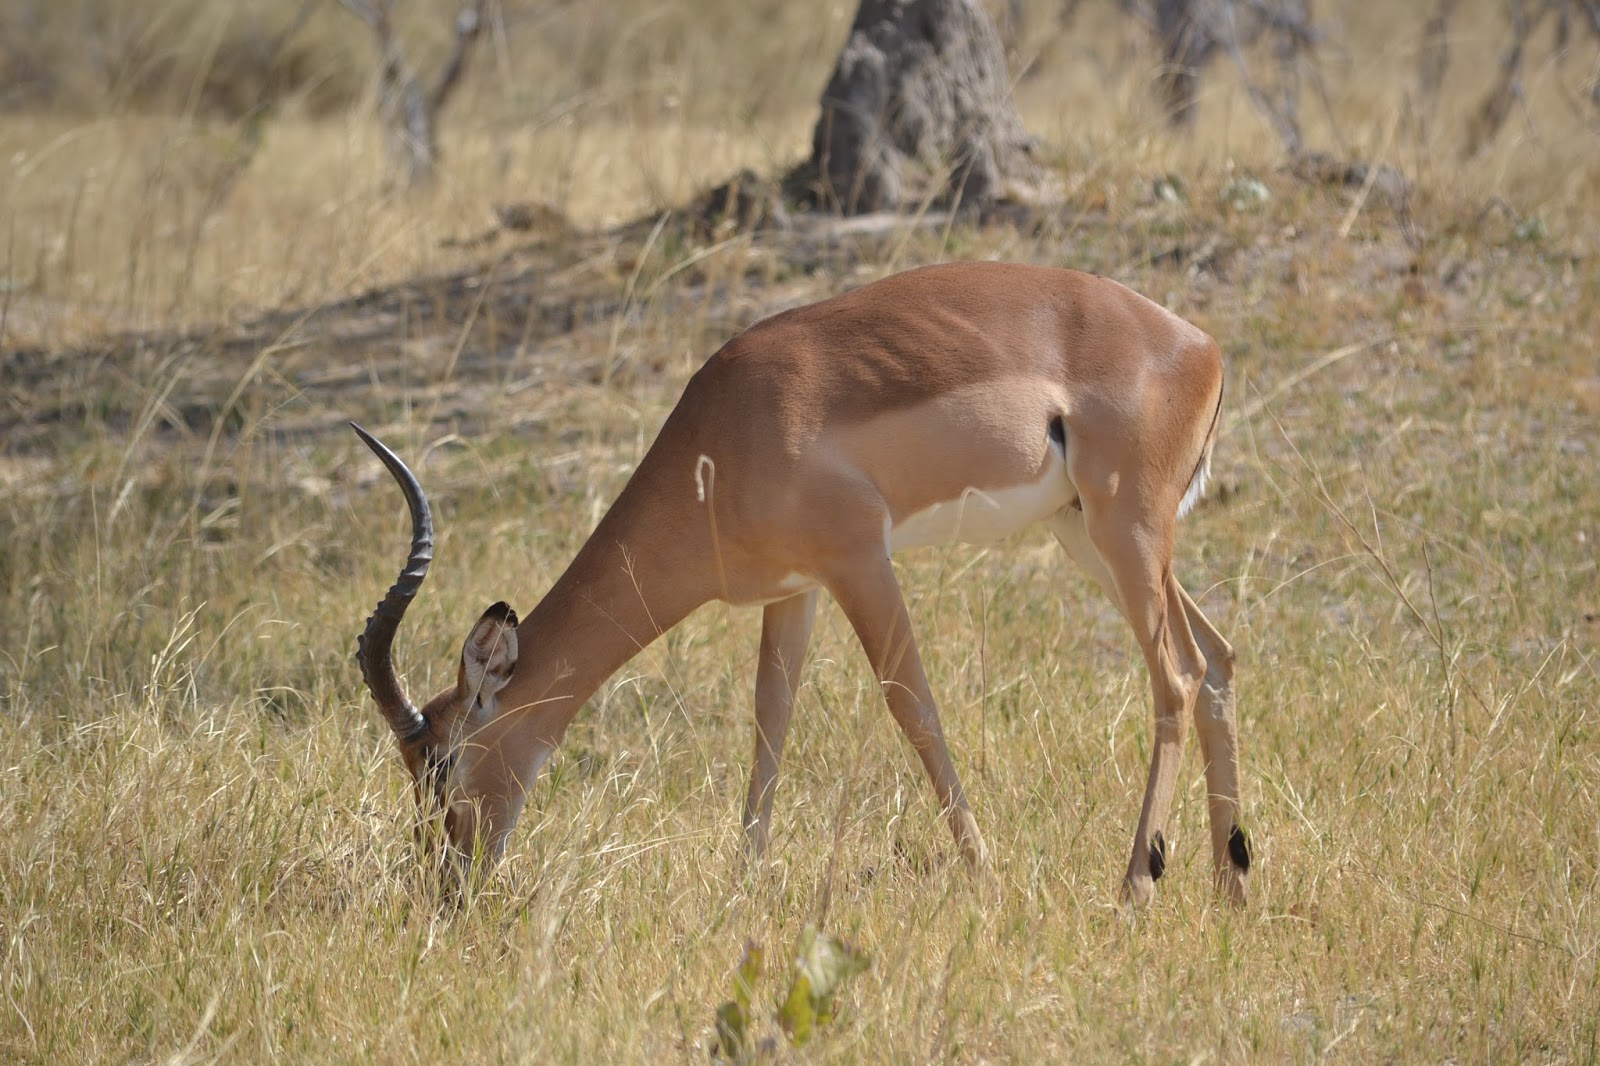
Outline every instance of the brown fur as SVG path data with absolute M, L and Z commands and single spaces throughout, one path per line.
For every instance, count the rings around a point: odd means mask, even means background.
M 1124 886 L 1137 901 L 1151 895 L 1151 858 L 1171 805 L 1185 721 L 1193 712 L 1208 770 L 1216 877 L 1227 896 L 1243 902 L 1244 872 L 1227 851 L 1239 810 L 1231 651 L 1171 575 L 1171 556 L 1178 503 L 1212 441 L 1222 386 L 1220 350 L 1203 332 L 1116 282 L 1076 272 L 1021 265 L 964 263 L 918 269 L 761 321 L 729 342 L 695 374 L 632 478 L 566 571 L 515 632 L 519 655 L 505 686 L 472 710 L 464 681 L 426 705 L 431 744 L 459 745 L 447 834 L 462 849 L 479 839 L 497 856 L 539 768 L 587 697 L 628 659 L 709 599 L 767 604 L 758 677 L 756 763 L 744 817 L 754 852 L 764 847 L 775 777 L 818 586 L 838 599 L 883 680 L 891 710 L 925 765 L 963 854 L 980 865 L 987 854 L 946 747 L 885 545 L 885 529 L 937 502 L 1034 483 L 1042 471 L 1053 423 L 1063 423 L 1070 498 L 1048 525 L 1100 582 L 1131 623 L 1150 668 L 1156 709 L 1156 750 Z M 419 775 L 423 758 L 408 752 L 407 765 Z

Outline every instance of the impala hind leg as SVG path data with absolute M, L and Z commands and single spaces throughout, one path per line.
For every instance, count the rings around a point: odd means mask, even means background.
M 830 577 L 827 586 L 853 627 L 882 686 L 891 714 L 920 758 L 946 816 L 959 851 L 970 867 L 983 870 L 988 864 L 988 854 L 949 753 L 937 708 L 926 679 L 903 594 L 887 556 L 875 553 Z
M 1239 905 L 1246 901 L 1246 877 L 1250 864 L 1249 844 L 1237 821 L 1241 810 L 1235 713 L 1233 649 L 1200 610 L 1179 581 L 1171 583 L 1180 597 L 1190 632 L 1205 663 L 1205 674 L 1196 698 L 1194 712 L 1197 737 L 1205 765 L 1215 881 L 1220 892 Z M 1047 520 L 1047 526 L 1070 556 L 1094 579 L 1115 606 L 1122 607 L 1115 578 L 1091 542 L 1081 511 L 1065 510 Z M 1166 849 L 1158 847 L 1164 861 Z
M 1249 843 L 1238 822 L 1241 809 L 1234 681 L 1234 653 L 1231 646 L 1214 627 L 1180 584 L 1178 588 L 1192 633 L 1206 661 L 1206 672 L 1195 707 L 1196 732 L 1205 766 L 1214 873 L 1217 889 L 1238 905 L 1247 901 L 1246 878 L 1250 865 Z
M 1053 522 L 1058 538 L 1106 589 L 1134 631 L 1151 677 L 1155 724 L 1150 770 L 1123 890 L 1124 897 L 1142 905 L 1153 896 L 1153 883 L 1163 875 L 1167 856 L 1165 830 L 1176 788 L 1187 718 L 1192 713 L 1207 666 L 1190 628 L 1183 594 L 1171 571 L 1174 517 L 1155 508 L 1141 509 L 1136 491 L 1098 505 L 1086 496 L 1080 524 L 1068 512 Z
M 779 766 L 801 672 L 809 645 L 819 593 L 815 589 L 765 606 L 755 692 L 755 754 L 743 816 L 748 856 L 755 861 L 764 854 L 769 838 L 772 807 Z

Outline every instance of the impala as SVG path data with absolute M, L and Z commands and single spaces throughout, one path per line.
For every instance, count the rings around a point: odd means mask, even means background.
M 986 848 L 950 755 L 890 557 L 897 549 L 955 541 L 988 542 L 1042 523 L 1103 589 L 1133 629 L 1152 679 L 1155 727 L 1150 769 L 1122 894 L 1145 903 L 1166 863 L 1164 828 L 1172 805 L 1188 716 L 1193 715 L 1204 762 L 1215 881 L 1224 896 L 1243 904 L 1251 854 L 1241 829 L 1232 650 L 1171 573 L 1176 521 L 1200 498 L 1208 474 L 1223 386 L 1220 349 L 1203 331 L 1114 281 L 1065 269 L 966 262 L 913 270 L 759 322 L 721 347 L 695 374 L 622 492 L 550 591 L 521 622 L 504 602 L 488 608 L 466 638 L 455 684 L 417 710 L 397 679 L 390 646 L 431 562 L 433 534 L 429 505 L 415 477 L 388 447 L 354 427 L 399 482 L 411 511 L 413 534 L 408 562 L 367 623 L 357 651 L 366 684 L 397 738 L 424 814 L 441 816 L 448 845 L 459 855 L 500 856 L 532 785 L 580 707 L 608 676 L 708 600 L 763 607 L 756 685 L 754 763 L 742 816 L 749 851 L 758 858 L 766 847 L 778 769 L 821 588 L 840 605 L 881 682 L 890 712 L 923 764 L 961 853 L 975 868 L 987 864 Z

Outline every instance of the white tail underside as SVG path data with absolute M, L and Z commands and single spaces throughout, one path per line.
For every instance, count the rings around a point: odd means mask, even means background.
M 1211 458 L 1208 453 L 1202 459 L 1178 507 L 1178 517 L 1181 519 L 1193 509 L 1203 497 L 1210 475 L 1210 462 Z

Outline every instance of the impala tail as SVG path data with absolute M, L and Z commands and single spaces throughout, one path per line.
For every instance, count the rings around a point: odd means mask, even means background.
M 1217 434 L 1224 389 L 1223 381 L 1219 379 L 1215 408 L 1194 469 L 1185 492 L 1180 501 L 1177 514 L 1180 519 L 1187 515 L 1203 498 L 1211 473 L 1212 456 Z

